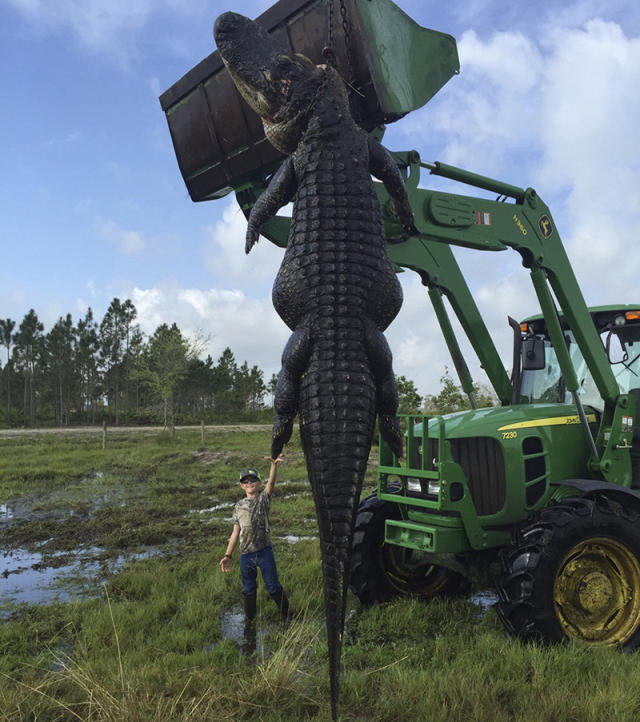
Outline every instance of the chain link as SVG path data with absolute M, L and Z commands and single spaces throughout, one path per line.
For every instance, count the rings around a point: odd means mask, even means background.
M 347 76 L 346 81 L 349 88 L 353 89 L 352 82 L 354 78 L 353 59 L 353 55 L 351 43 L 350 25 L 347 11 L 346 0 L 340 0 L 340 12 L 346 53 L 347 67 Z M 327 43 L 323 50 L 323 55 L 327 64 L 337 69 L 336 53 L 333 46 L 334 42 L 334 0 L 327 0 L 328 11 L 327 22 Z
M 351 44 L 350 28 L 347 13 L 346 4 L 345 0 L 340 0 L 340 11 L 342 19 L 342 23 L 347 59 L 347 64 L 348 76 L 347 81 L 350 88 L 354 79 L 353 64 L 353 60 Z M 334 0 L 330 0 L 332 5 L 333 1 Z
M 336 66 L 335 52 L 333 46 L 333 20 L 334 0 L 328 0 L 327 38 L 327 44 L 323 49 L 323 53 L 326 63 L 334 67 Z

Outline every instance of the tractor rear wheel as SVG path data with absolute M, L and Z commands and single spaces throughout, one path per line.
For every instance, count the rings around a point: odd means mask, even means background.
M 640 514 L 614 501 L 601 498 L 570 498 L 540 510 L 521 528 L 515 532 L 510 546 L 501 552 L 503 573 L 496 581 L 499 598 L 496 609 L 508 634 L 549 641 L 578 640 L 594 644 L 617 646 L 634 649 L 640 646 Z
M 388 602 L 397 597 L 416 597 L 427 599 L 436 596 L 461 594 L 467 591 L 468 583 L 465 577 L 458 572 L 442 566 L 431 564 L 421 552 L 385 543 L 385 519 L 400 519 L 400 513 L 396 504 L 378 499 L 375 493 L 361 500 L 356 520 L 352 548 L 350 588 L 363 605 Z

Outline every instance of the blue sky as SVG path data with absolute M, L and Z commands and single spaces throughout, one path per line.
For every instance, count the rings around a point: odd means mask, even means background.
M 216 15 L 237 5 L 219 0 L 0 0 L 1 138 L 0 208 L 3 230 L 3 261 L 0 265 L 0 317 L 20 320 L 33 307 L 47 328 L 69 311 L 77 321 L 90 305 L 99 320 L 113 297 L 132 298 L 143 330 L 150 334 L 161 322 L 176 322 L 185 333 L 208 337 L 206 350 L 216 358 L 230 345 L 238 360 L 260 365 L 268 377 L 276 371 L 288 331 L 271 307 L 270 292 L 282 251 L 262 241 L 247 258 L 243 252 L 245 222 L 232 196 L 213 202 L 192 204 L 181 178 L 158 96 L 214 49 L 212 26 Z M 417 149 L 424 160 L 440 160 L 517 185 L 535 187 L 551 209 L 589 303 L 640 302 L 640 146 L 637 128 L 640 117 L 640 5 L 630 0 L 528 3 L 492 0 L 444 3 L 427 0 L 397 0 L 397 4 L 423 26 L 450 33 L 457 39 L 462 71 L 429 104 L 388 128 L 384 143 L 393 150 Z M 436 393 L 446 364 L 451 367 L 424 290 L 414 273 L 401 274 L 406 304 L 387 334 L 394 354 L 396 372 L 414 380 L 422 393 Z M 537 310 L 527 277 L 516 257 L 455 251 L 506 361 L 511 356 L 507 314 L 518 318 Z M 240 11 L 254 18 L 272 3 L 246 0 Z M 423 176 L 422 185 L 437 188 L 434 177 Z M 471 371 L 483 381 L 476 364 Z

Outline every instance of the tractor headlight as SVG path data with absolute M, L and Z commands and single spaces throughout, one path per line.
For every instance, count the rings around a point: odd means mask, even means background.
M 406 483 L 406 491 L 411 494 L 417 494 L 428 497 L 438 497 L 440 489 L 440 484 L 439 480 L 422 480 L 415 478 L 407 478 Z
M 440 484 L 439 480 L 429 480 L 428 485 L 428 494 L 431 495 L 438 496 L 440 489 Z

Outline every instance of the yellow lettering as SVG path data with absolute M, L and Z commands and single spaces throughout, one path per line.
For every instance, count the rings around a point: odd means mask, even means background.
M 517 226 L 520 230 L 525 237 L 527 234 L 527 230 L 524 225 L 516 214 L 513 214 L 513 219 Z

